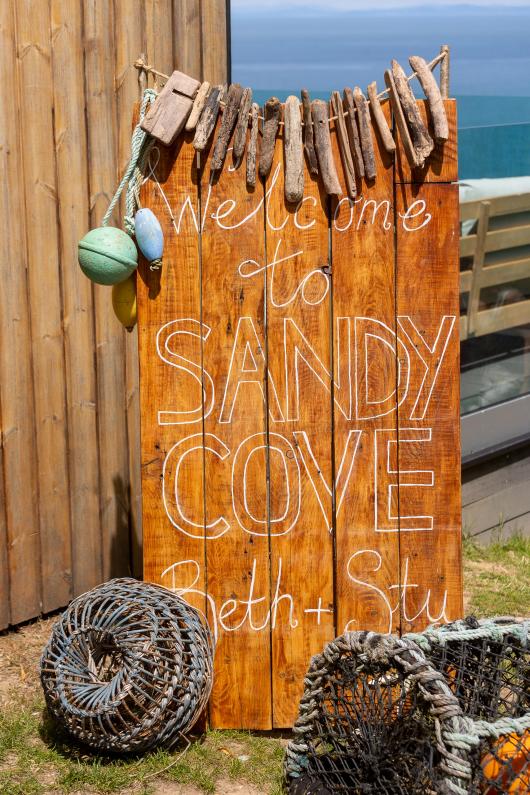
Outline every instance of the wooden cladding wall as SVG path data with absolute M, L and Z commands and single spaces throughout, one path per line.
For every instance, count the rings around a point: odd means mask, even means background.
M 141 570 L 141 529 L 137 334 L 127 335 L 112 314 L 110 288 L 92 286 L 77 266 L 77 240 L 92 226 L 98 226 L 129 156 L 132 106 L 138 97 L 138 76 L 131 64 L 141 53 L 163 73 L 178 67 L 198 77 L 222 82 L 227 79 L 226 2 L 185 0 L 5 0 L 0 3 L 1 174 L 0 217 L 3 225 L 0 288 L 0 629 L 65 605 L 71 597 L 112 576 Z M 112 223 L 121 224 L 118 212 Z
M 182 137 L 172 149 L 153 149 L 150 176 L 144 185 L 142 203 L 152 208 L 163 225 L 166 243 L 162 270 L 152 272 L 143 261 L 138 276 L 145 577 L 179 591 L 206 613 L 217 639 L 216 670 L 209 714 L 212 726 L 264 729 L 292 726 L 309 657 L 344 628 L 402 632 L 461 615 L 458 295 L 459 291 L 459 244 L 455 105 L 447 100 L 451 139 L 434 153 L 422 174 L 411 174 L 400 146 L 395 164 L 377 141 L 377 180 L 363 186 L 356 199 L 329 200 L 306 169 L 304 199 L 295 207 L 284 200 L 283 139 L 278 136 L 270 177 L 250 192 L 245 185 L 245 166 L 233 170 L 230 155 L 219 179 L 211 182 L 208 156 L 199 163 L 189 137 Z M 333 129 L 334 158 L 340 163 Z

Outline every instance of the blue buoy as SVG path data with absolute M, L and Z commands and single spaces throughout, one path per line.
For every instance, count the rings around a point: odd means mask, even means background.
M 136 212 L 135 219 L 135 236 L 138 247 L 143 255 L 149 262 L 151 270 L 155 270 L 160 268 L 163 253 L 164 243 L 163 231 L 157 218 L 153 212 L 148 208 L 142 208 Z

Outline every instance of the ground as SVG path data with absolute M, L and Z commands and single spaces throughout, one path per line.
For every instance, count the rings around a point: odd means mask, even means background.
M 31 623 L 15 631 L 0 634 L 0 791 L 4 795 L 48 795 L 52 793 L 70 793 L 74 795 L 115 792 L 124 795 L 201 795 L 206 792 L 221 795 L 278 795 L 281 791 L 281 772 L 285 739 L 242 732 L 210 731 L 202 738 L 193 739 L 189 747 L 174 754 L 159 752 L 126 761 L 102 758 L 71 742 L 46 716 L 37 673 L 40 653 L 49 635 L 55 617 Z M 528 614 L 530 607 L 530 539 L 514 538 L 507 542 L 500 541 L 484 549 L 468 541 L 464 544 L 465 560 L 465 613 L 479 616 Z

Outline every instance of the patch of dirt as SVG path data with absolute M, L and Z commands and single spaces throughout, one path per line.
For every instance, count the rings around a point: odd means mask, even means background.
M 0 680 L 0 709 L 34 697 L 40 688 L 39 675 L 39 662 L 42 650 L 50 635 L 57 616 L 32 622 L 16 629 L 12 629 L 0 635 L 0 669 L 2 673 Z

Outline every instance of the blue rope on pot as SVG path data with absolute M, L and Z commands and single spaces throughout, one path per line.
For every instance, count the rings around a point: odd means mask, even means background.
M 155 747 L 171 748 L 193 726 L 206 704 L 212 687 L 213 649 L 211 634 L 200 613 L 174 593 L 160 586 L 124 578 L 112 580 L 74 599 L 54 627 L 41 659 L 41 681 L 49 711 L 75 738 L 98 750 L 117 753 L 142 752 Z

